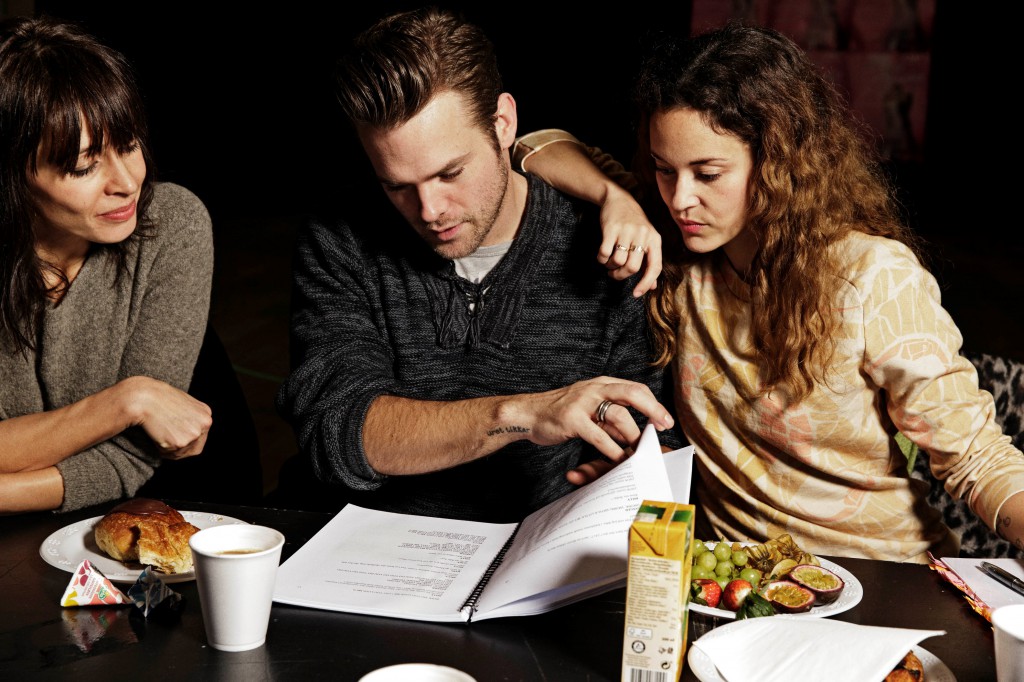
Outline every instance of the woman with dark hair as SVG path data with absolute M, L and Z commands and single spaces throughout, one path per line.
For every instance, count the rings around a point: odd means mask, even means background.
M 0 513 L 50 509 L 64 511 L 133 495 L 165 457 L 176 459 L 201 453 L 211 421 L 210 408 L 186 394 L 208 316 L 213 260 L 210 218 L 196 196 L 176 185 L 154 182 L 143 106 L 130 69 L 123 57 L 71 24 L 49 19 L 15 18 L 0 23 L 0 345 Z
M 837 92 L 793 41 L 770 29 L 732 25 L 692 38 L 667 36 L 656 42 L 642 66 L 635 93 L 641 116 L 637 175 L 654 200 L 646 212 L 660 228 L 665 247 L 662 282 L 648 299 L 649 318 L 663 365 L 671 364 L 680 426 L 696 449 L 701 537 L 762 541 L 787 532 L 808 552 L 926 563 L 928 553 L 956 556 L 958 541 L 926 501 L 927 483 L 911 478 L 896 435 L 900 432 L 929 454 L 932 469 L 952 496 L 966 500 L 976 514 L 1019 548 L 1024 542 L 1024 458 L 995 423 L 992 396 L 979 390 L 974 366 L 959 354 L 962 336 L 941 304 L 937 282 L 921 263 L 877 157 Z M 620 262 L 651 246 L 642 235 L 649 225 L 637 202 L 598 171 L 578 144 L 552 144 L 572 137 L 543 130 L 520 139 L 515 159 L 556 186 L 603 204 L 602 216 L 619 224 L 603 246 L 607 256 Z

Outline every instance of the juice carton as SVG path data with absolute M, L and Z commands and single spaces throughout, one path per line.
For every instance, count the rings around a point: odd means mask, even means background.
M 688 504 L 644 500 L 639 508 L 629 531 L 629 558 L 621 682 L 675 682 L 680 678 L 687 641 L 689 587 L 691 575 L 695 506 Z

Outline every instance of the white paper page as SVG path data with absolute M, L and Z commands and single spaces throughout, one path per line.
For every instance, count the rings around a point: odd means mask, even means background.
M 603 585 L 610 588 L 622 583 L 626 578 L 629 528 L 642 500 L 674 501 L 655 427 L 647 425 L 635 453 L 627 460 L 597 480 L 531 514 L 523 523 L 508 554 L 489 582 L 479 602 L 474 619 L 510 615 L 526 615 L 550 610 L 552 601 L 565 604 L 575 591 L 582 597 L 598 593 Z M 513 604 L 521 599 L 536 596 L 525 604 Z M 575 590 L 565 591 L 567 585 L 578 585 Z M 558 593 L 545 597 L 544 593 L 557 589 Z
M 349 504 L 279 568 L 273 601 L 324 609 L 432 621 L 462 621 L 461 606 L 515 528 L 515 524 L 493 524 L 373 511 Z
M 691 445 L 664 454 L 665 465 L 672 492 L 671 501 L 689 503 L 693 465 L 694 449 Z
M 986 561 L 1003 569 L 1015 576 L 1024 580 L 1024 560 L 1005 558 L 989 558 L 985 559 L 969 558 L 944 557 L 940 559 L 945 563 L 987 604 L 993 609 L 1006 605 L 1024 603 L 1024 596 L 1020 595 L 988 575 L 980 569 L 981 562 Z

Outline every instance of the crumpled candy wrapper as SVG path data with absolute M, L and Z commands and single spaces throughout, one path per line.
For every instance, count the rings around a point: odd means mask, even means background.
M 153 610 L 161 606 L 172 608 L 177 607 L 182 599 L 180 594 L 170 589 L 153 571 L 151 567 L 146 567 L 137 581 L 128 591 L 128 598 L 148 617 Z
M 76 569 L 70 581 L 60 602 L 63 607 L 127 604 L 131 601 L 122 591 L 117 588 L 96 568 L 87 560 L 83 560 Z

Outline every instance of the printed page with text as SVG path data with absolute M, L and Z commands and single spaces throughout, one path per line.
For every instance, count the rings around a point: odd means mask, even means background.
M 648 426 L 634 455 L 596 481 L 573 492 L 530 515 L 520 524 L 495 524 L 389 513 L 348 505 L 279 568 L 274 597 L 276 602 L 316 608 L 408 619 L 451 622 L 541 613 L 624 584 L 626 573 L 628 528 L 642 499 L 674 501 L 666 470 L 666 459 L 675 460 L 671 469 L 689 471 L 692 447 L 662 454 L 655 429 Z M 480 595 L 474 607 L 467 606 L 467 600 L 479 586 Z M 688 485 L 676 493 L 688 498 Z M 494 574 L 481 586 L 481 581 L 492 569 Z M 498 566 L 491 565 L 506 551 Z

